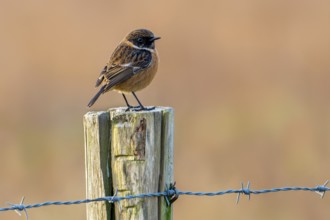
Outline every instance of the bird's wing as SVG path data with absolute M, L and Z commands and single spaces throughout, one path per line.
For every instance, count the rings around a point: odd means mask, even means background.
M 134 68 L 132 67 L 126 67 L 116 66 L 114 69 L 117 71 L 113 73 L 109 72 L 107 73 L 110 73 L 105 75 L 105 76 L 107 79 L 106 88 L 105 86 L 104 92 L 108 91 L 109 90 L 114 86 L 128 79 L 134 75 Z
M 105 66 L 101 72 L 99 77 L 96 82 L 95 87 L 97 87 L 103 82 L 104 78 L 104 74 L 105 74 L 107 70 L 107 66 Z
M 113 55 L 112 58 L 114 62 L 112 62 L 111 66 L 108 66 L 101 72 L 101 76 L 98 78 L 102 81 L 98 84 L 105 80 L 107 85 L 104 90 L 104 93 L 110 89 L 114 86 L 128 79 L 134 75 L 139 73 L 140 71 L 149 66 L 152 60 L 152 55 L 150 51 L 137 49 L 130 47 L 122 47 L 122 50 L 116 50 Z M 114 59 L 119 57 L 122 59 Z

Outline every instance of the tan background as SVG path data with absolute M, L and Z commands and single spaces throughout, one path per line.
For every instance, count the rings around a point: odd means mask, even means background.
M 4 207 L 6 201 L 18 203 L 22 195 L 26 196 L 26 204 L 48 201 L 84 199 L 85 195 L 83 134 L 82 117 L 88 110 L 85 106 L 96 91 L 93 87 L 97 76 L 120 40 L 131 30 L 142 27 L 149 28 L 162 38 L 157 44 L 161 59 L 159 72 L 152 85 L 138 95 L 145 105 L 173 106 L 175 110 L 175 178 L 179 189 L 195 191 L 214 191 L 240 187 L 240 182 L 250 180 L 254 189 L 299 185 L 312 187 L 322 183 L 329 177 L 330 139 L 330 61 L 330 1 L 237 0 L 170 1 L 82 1 L 68 0 L 46 1 L 39 0 L 21 1 L 1 0 L 0 5 L 0 104 L 0 207 Z M 207 198 L 182 196 L 175 204 L 175 219 L 270 219 L 293 220 L 328 219 L 330 214 L 330 195 L 321 200 L 315 193 L 289 192 L 254 196 L 248 202 L 244 196 L 238 206 L 235 205 L 235 195 Z M 55 206 L 29 210 L 30 219 L 85 219 L 85 205 Z M 121 95 L 113 92 L 103 96 L 92 109 L 96 110 L 125 105 Z M 0 213 L 0 219 L 21 219 L 13 212 Z

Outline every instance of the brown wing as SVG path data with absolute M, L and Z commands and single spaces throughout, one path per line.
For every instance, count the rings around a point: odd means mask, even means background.
M 152 60 L 152 55 L 150 51 L 142 49 L 137 49 L 123 43 L 119 46 L 118 46 L 112 55 L 108 65 L 104 67 L 103 71 L 101 72 L 96 84 L 98 86 L 103 82 L 107 83 L 104 89 L 104 93 L 110 89 L 114 86 L 128 79 L 135 74 L 137 74 L 143 69 L 149 66 Z
M 97 87 L 103 82 L 104 78 L 104 74 L 105 74 L 107 70 L 107 66 L 105 66 L 101 72 L 99 77 L 96 82 L 95 87 Z
M 128 79 L 134 75 L 134 68 L 132 67 L 124 67 L 116 66 L 114 69 L 117 71 L 115 72 L 107 72 L 110 73 L 104 76 L 110 81 L 107 81 L 104 91 L 105 92 L 109 90 L 114 86 Z

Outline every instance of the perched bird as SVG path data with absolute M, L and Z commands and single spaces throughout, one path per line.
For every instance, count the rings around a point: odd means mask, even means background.
M 144 29 L 139 29 L 131 32 L 124 38 L 115 50 L 106 66 L 105 66 L 96 82 L 96 87 L 101 86 L 97 94 L 92 98 L 88 104 L 88 107 L 91 107 L 99 97 L 102 94 L 108 91 L 113 90 L 121 92 L 127 106 L 127 110 L 133 109 L 138 111 L 141 110 L 150 110 L 154 108 L 145 108 L 136 96 L 135 92 L 143 89 L 151 83 L 157 71 L 158 65 L 158 56 L 155 47 L 155 41 L 161 38 L 159 37 L 155 37 L 151 31 Z M 128 93 L 132 93 L 140 106 L 133 106 L 129 104 L 125 95 Z

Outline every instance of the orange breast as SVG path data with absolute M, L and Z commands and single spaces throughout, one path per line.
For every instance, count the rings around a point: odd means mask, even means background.
M 156 50 L 152 55 L 152 61 L 150 65 L 145 69 L 133 76 L 127 80 L 113 87 L 113 89 L 122 92 L 135 92 L 143 89 L 150 84 L 156 74 L 158 67 L 158 58 Z

